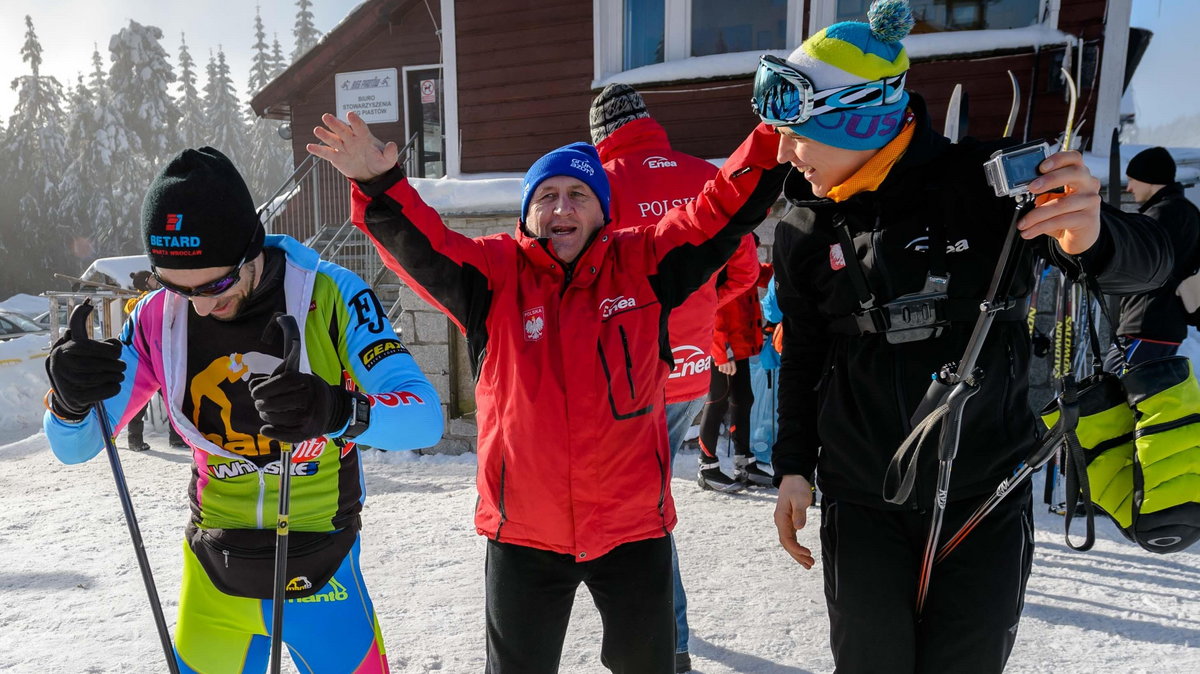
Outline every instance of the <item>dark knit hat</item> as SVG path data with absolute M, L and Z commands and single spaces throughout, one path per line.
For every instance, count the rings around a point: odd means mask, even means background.
M 593 144 L 597 144 L 617 129 L 629 122 L 637 119 L 649 117 L 643 98 L 635 89 L 626 84 L 609 84 L 593 100 L 589 113 L 590 131 Z
M 1169 185 L 1175 183 L 1176 163 L 1169 153 L 1164 147 L 1158 146 L 1141 151 L 1131 159 L 1126 170 L 1126 176 L 1149 184 L 1162 185 Z
M 606 224 L 609 220 L 610 185 L 595 147 L 584 142 L 577 142 L 556 149 L 539 158 L 528 170 L 523 180 L 520 222 L 525 222 L 531 197 L 539 184 L 549 178 L 557 176 L 567 176 L 576 178 L 588 185 L 599 200 Z
M 155 267 L 174 269 L 190 269 L 233 266 L 245 259 L 253 259 L 260 252 L 266 234 L 244 180 L 228 158 L 210 146 L 197 149 L 186 149 L 167 164 L 149 186 L 142 208 L 142 230 L 146 254 Z

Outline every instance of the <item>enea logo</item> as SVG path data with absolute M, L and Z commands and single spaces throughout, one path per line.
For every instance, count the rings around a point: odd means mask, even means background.
M 608 298 L 602 301 L 600 305 L 600 311 L 602 320 L 606 320 L 616 313 L 627 310 L 636 308 L 636 299 L 631 297 L 620 296 L 615 298 Z
M 165 229 L 169 232 L 176 232 L 181 231 L 184 216 L 181 212 L 177 214 L 167 214 L 167 220 Z
M 398 340 L 394 339 L 383 339 L 372 343 L 359 352 L 358 357 L 368 371 L 372 369 L 382 361 L 391 356 L 402 353 L 409 353 L 408 349 Z
M 523 312 L 523 320 L 524 336 L 526 341 L 538 341 L 543 337 L 545 325 L 545 308 L 540 306 Z
M 693 345 L 683 345 L 672 349 L 674 368 L 669 376 L 670 379 L 687 377 L 708 372 L 711 368 L 712 357 L 705 351 Z
M 595 175 L 595 170 L 591 164 L 584 160 L 574 158 L 569 161 L 571 167 L 590 176 Z
M 335 579 L 331 578 L 327 586 L 330 591 L 312 595 L 308 597 L 288 599 L 287 602 L 309 603 L 332 602 L 343 601 L 349 598 L 347 588 Z M 311 588 L 311 584 L 306 577 L 300 577 L 291 581 L 294 582 L 302 578 Z M 291 582 L 288 583 L 287 590 L 293 590 Z M 297 591 L 308 588 L 297 588 Z
M 678 163 L 661 156 L 652 156 L 645 159 L 643 163 L 648 169 L 655 169 L 673 167 L 677 167 Z

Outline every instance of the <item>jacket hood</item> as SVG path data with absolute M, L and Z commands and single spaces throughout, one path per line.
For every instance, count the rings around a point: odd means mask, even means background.
M 640 118 L 624 124 L 596 145 L 602 164 L 635 153 L 643 153 L 649 151 L 671 151 L 671 147 L 665 129 L 652 118 Z

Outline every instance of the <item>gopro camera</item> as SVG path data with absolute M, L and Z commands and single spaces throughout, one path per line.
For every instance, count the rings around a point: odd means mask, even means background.
M 997 197 L 1007 196 L 1018 197 L 1029 193 L 1028 184 L 1041 175 L 1037 170 L 1041 162 L 1050 156 L 1049 145 L 1043 141 L 1036 141 L 1005 150 L 997 151 L 983 165 L 988 182 L 993 188 Z

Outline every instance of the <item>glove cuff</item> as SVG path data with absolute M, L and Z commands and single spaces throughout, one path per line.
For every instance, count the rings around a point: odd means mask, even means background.
M 351 399 L 351 392 L 341 386 L 326 384 L 330 390 L 330 399 L 329 414 L 323 434 L 329 436 L 343 430 L 351 422 L 350 415 L 352 410 Z
M 55 393 L 54 389 L 50 389 L 46 395 L 44 402 L 48 410 L 58 418 L 66 422 L 77 423 L 86 418 L 90 411 L 90 407 L 86 407 L 81 410 L 70 405 L 64 401 Z

